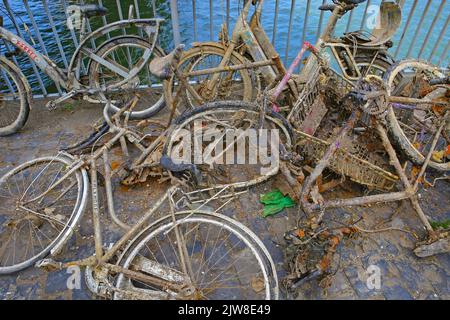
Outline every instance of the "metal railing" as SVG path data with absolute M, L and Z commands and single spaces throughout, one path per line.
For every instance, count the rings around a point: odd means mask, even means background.
M 26 38 L 42 52 L 58 63 L 62 68 L 67 68 L 70 56 L 78 42 L 76 31 L 67 29 L 65 12 L 68 5 L 76 3 L 98 3 L 108 8 L 108 16 L 92 18 L 88 26 L 88 30 L 125 17 L 122 12 L 128 12 L 129 5 L 134 5 L 135 16 L 142 18 L 160 16 L 168 20 L 162 27 L 162 46 L 167 48 L 182 42 L 188 44 L 194 41 L 216 40 L 222 23 L 227 25 L 230 32 L 245 0 L 76 0 L 3 0 L 2 9 L 6 27 L 12 31 L 15 23 L 18 28 L 21 36 Z M 450 41 L 448 26 L 450 15 L 450 3 L 446 0 L 399 0 L 403 8 L 402 23 L 393 40 L 395 45 L 389 52 L 397 59 L 409 57 L 425 59 L 439 65 L 449 65 L 448 53 Z M 323 29 L 330 13 L 317 11 L 317 7 L 330 0 L 265 0 L 262 21 L 267 34 L 271 36 L 271 41 L 286 63 L 290 62 L 304 40 L 315 42 Z M 362 29 L 368 29 L 368 21 L 373 20 L 376 9 L 383 0 L 369 0 L 342 18 L 337 28 L 337 34 Z M 33 89 L 34 94 L 44 96 L 61 93 L 61 89 L 55 86 L 47 76 L 40 72 L 31 60 L 21 56 L 12 58 L 24 71 Z M 5 9 L 13 16 L 12 21 L 5 16 Z M 0 42 L 3 50 L 12 49 Z

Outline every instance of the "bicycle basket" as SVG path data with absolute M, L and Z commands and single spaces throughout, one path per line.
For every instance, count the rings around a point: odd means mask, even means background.
M 307 160 L 315 164 L 323 157 L 332 139 L 331 131 L 336 127 L 324 125 L 324 120 L 328 115 L 328 109 L 326 101 L 338 101 L 352 90 L 352 85 L 332 70 L 326 74 L 318 66 L 311 72 L 308 80 L 304 84 L 298 99 L 288 116 L 288 120 L 293 126 L 299 138 L 297 145 L 302 146 L 301 151 Z M 348 177 L 352 181 L 378 190 L 389 191 L 394 187 L 399 178 L 394 174 L 388 171 L 391 167 L 385 158 L 378 156 L 368 150 L 364 143 L 359 143 L 352 141 L 351 147 L 338 149 L 328 168 L 340 175 Z M 324 92 L 328 98 L 324 100 Z

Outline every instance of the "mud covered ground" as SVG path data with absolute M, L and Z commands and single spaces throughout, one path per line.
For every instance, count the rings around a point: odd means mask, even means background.
M 450 258 L 447 254 L 424 259 L 417 259 L 412 252 L 418 237 L 424 237 L 424 231 L 408 202 L 403 203 L 348 209 L 328 210 L 325 216 L 325 223 L 346 223 L 359 220 L 359 226 L 369 229 L 377 227 L 392 227 L 406 229 L 410 233 L 395 231 L 376 233 L 361 233 L 343 241 L 334 257 L 332 274 L 328 277 L 327 286 L 314 279 L 304 284 L 295 292 L 286 293 L 281 287 L 282 298 L 289 299 L 450 299 Z M 45 110 L 43 101 L 36 101 L 26 126 L 18 135 L 0 139 L 0 175 L 14 166 L 38 156 L 56 154 L 61 147 L 69 145 L 86 136 L 92 129 L 92 123 L 101 118 L 102 106 L 76 102 L 51 112 Z M 271 253 L 276 264 L 280 280 L 286 276 L 284 249 L 285 244 L 283 236 L 286 231 L 292 229 L 306 217 L 296 208 L 288 209 L 273 217 L 265 218 L 261 216 L 262 206 L 259 202 L 259 195 L 277 188 L 285 188 L 283 177 L 277 177 L 253 189 L 223 209 L 223 213 L 235 218 L 251 228 L 263 241 Z M 33 267 L 19 273 L 0 277 L 0 299 L 97 299 L 88 290 L 83 282 L 81 289 L 68 290 L 67 285 L 68 274 L 66 270 L 50 273 Z M 134 220 L 166 190 L 167 186 L 152 180 L 143 185 L 127 188 L 115 181 L 115 199 L 116 209 L 121 217 Z M 89 256 L 94 252 L 90 206 L 88 206 L 77 232 L 57 259 L 66 261 Z M 426 213 L 432 220 L 441 221 L 450 218 L 450 184 L 446 181 L 439 181 L 436 186 L 421 193 L 421 202 Z M 102 214 L 102 224 L 105 230 L 103 239 L 106 245 L 115 242 L 121 235 L 120 229 L 113 225 L 109 216 Z M 368 269 L 371 265 L 377 266 L 381 272 L 381 289 L 369 289 L 367 285 Z M 340 188 L 333 190 L 333 195 L 349 195 L 355 191 L 353 187 L 344 189 Z M 120 149 L 115 149 L 111 152 L 116 156 L 120 155 Z M 101 186 L 101 200 L 104 200 L 104 190 Z

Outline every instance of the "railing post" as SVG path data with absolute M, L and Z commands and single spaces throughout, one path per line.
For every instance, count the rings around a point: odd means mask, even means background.
M 172 21 L 173 35 L 175 47 L 181 43 L 181 39 L 179 25 L 179 18 L 178 11 L 177 0 L 170 0 L 171 17 Z
M 394 57 L 395 58 L 398 56 L 399 52 L 406 34 L 407 34 L 410 24 L 413 19 L 414 14 L 416 7 L 418 3 L 418 0 L 414 0 L 412 7 L 408 16 L 406 24 L 399 41 L 397 45 L 397 48 L 395 52 Z
M 441 15 L 441 14 L 446 3 L 446 0 L 443 0 L 440 5 L 429 29 L 427 33 L 421 48 L 418 55 L 418 59 L 420 59 L 422 56 L 427 45 L 431 35 L 433 32 L 437 21 Z
M 193 25 L 194 37 L 194 41 L 197 41 L 198 37 L 197 33 L 197 29 L 196 12 L 196 0 L 192 0 L 192 4 L 193 18 Z
M 290 46 L 290 40 L 292 29 L 293 20 L 295 7 L 295 0 L 291 0 L 290 14 L 289 21 L 287 39 L 286 44 L 286 48 L 285 53 L 284 62 L 287 66 L 288 63 L 288 61 Z
M 279 6 L 279 0 L 276 0 L 275 2 L 274 19 L 273 28 L 272 41 L 272 45 L 275 46 L 275 42 L 277 31 L 278 18 Z
M 14 12 L 11 9 L 8 0 L 3 0 L 3 1 L 5 8 L 9 15 L 13 24 L 17 30 L 18 36 L 22 38 L 23 38 L 23 35 L 17 22 L 15 18 Z M 42 92 L 44 96 L 47 96 L 48 92 L 47 91 L 44 83 L 39 72 L 35 63 L 30 59 L 32 58 L 28 58 L 29 62 L 30 62 L 37 79 L 39 85 Z M 10 51 L 7 41 L 4 41 L 7 50 Z M 17 63 L 17 60 L 15 60 L 15 63 L 19 66 Z

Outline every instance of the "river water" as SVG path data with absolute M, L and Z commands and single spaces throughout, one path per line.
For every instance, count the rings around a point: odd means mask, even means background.
M 309 10 L 307 28 L 303 30 L 307 7 L 307 0 L 296 0 L 293 9 L 292 32 L 288 47 L 288 31 L 292 0 L 279 0 L 279 6 L 277 30 L 275 37 L 275 46 L 284 61 L 289 63 L 299 50 L 303 33 L 308 41 L 314 42 L 317 37 L 320 15 L 318 8 L 323 0 L 312 0 Z M 212 39 L 216 40 L 222 23 L 226 21 L 226 0 L 196 0 L 196 29 L 194 25 L 192 0 L 178 0 L 181 38 L 182 42 L 188 45 L 194 41 L 206 41 Z M 107 22 L 119 20 L 119 4 L 124 16 L 127 15 L 129 5 L 134 3 L 138 4 L 141 17 L 152 17 L 154 8 L 157 16 L 167 19 L 162 26 L 160 40 L 163 47 L 169 49 L 173 47 L 172 38 L 172 24 L 170 20 L 170 6 L 168 0 L 146 0 L 103 0 L 103 5 L 108 8 Z M 442 0 L 432 0 L 420 30 L 416 29 L 425 10 L 427 1 L 419 1 L 401 48 L 399 49 L 397 58 L 404 58 L 410 50 L 409 56 L 417 57 Z M 41 33 L 46 50 L 51 58 L 57 62 L 59 66 L 64 67 L 64 62 L 57 45 L 47 16 L 45 12 L 42 0 L 28 0 L 29 5 Z M 72 36 L 66 25 L 66 17 L 64 11 L 64 1 L 67 5 L 80 3 L 80 1 L 62 0 L 48 0 L 49 8 L 64 49 L 64 54 L 69 61 L 74 48 Z M 351 22 L 348 26 L 349 13 L 339 23 L 336 31 L 337 35 L 342 34 L 346 29 L 351 30 L 368 29 L 380 0 L 372 0 L 364 23 L 362 23 L 365 4 L 361 5 L 353 12 Z M 22 0 L 8 0 L 17 20 L 21 26 L 26 40 L 30 43 L 34 43 L 29 39 L 34 38 L 36 48 L 43 51 L 39 44 L 36 32 L 32 25 Z M 443 8 L 443 12 L 437 20 L 421 57 L 428 60 L 441 31 L 444 27 L 450 11 L 450 3 L 446 2 Z M 273 32 L 275 9 L 275 0 L 266 0 L 264 4 L 262 22 L 267 34 L 272 38 Z M 445 50 L 450 40 L 450 32 L 446 30 L 440 46 L 436 48 L 432 61 L 437 64 L 442 57 L 441 65 L 447 66 L 449 62 L 448 50 L 444 57 Z M 402 23 L 393 40 L 396 45 L 390 50 L 393 55 L 397 50 L 397 45 L 405 26 L 407 18 L 411 11 L 414 0 L 406 0 L 404 5 Z M 38 88 L 37 80 L 26 57 L 18 57 L 19 62 L 33 88 Z M 230 0 L 230 30 L 233 25 L 243 2 L 242 0 Z M 93 29 L 103 25 L 102 18 L 95 17 L 90 20 Z M 54 91 L 51 80 L 42 74 L 43 81 L 50 91 Z M 10 30 L 14 30 L 10 20 L 5 17 L 5 26 Z M 323 15 L 322 27 L 326 23 L 329 13 Z M 29 32 L 23 30 L 24 23 L 28 26 Z M 97 3 L 97 0 L 91 0 L 84 3 Z M 0 4 L 0 8 L 4 9 L 4 5 Z M 213 18 L 211 25 L 210 14 Z

